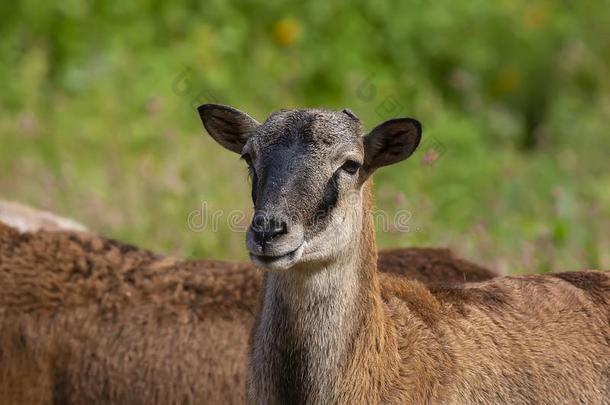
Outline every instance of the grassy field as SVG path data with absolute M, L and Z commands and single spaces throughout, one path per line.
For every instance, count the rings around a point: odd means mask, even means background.
M 376 174 L 377 206 L 388 219 L 400 214 L 401 224 L 385 224 L 378 238 L 382 247 L 427 245 L 452 247 L 463 255 L 511 273 L 610 266 L 610 133 L 610 15 L 602 2 L 511 1 L 363 2 L 307 1 L 287 9 L 274 1 L 222 2 L 94 1 L 47 4 L 26 0 L 0 6 L 0 74 L 4 79 L 0 96 L 0 198 L 15 200 L 70 216 L 105 234 L 156 250 L 194 257 L 245 259 L 243 227 L 250 211 L 246 168 L 235 156 L 219 148 L 204 132 L 194 107 L 205 102 L 232 104 L 261 120 L 277 108 L 301 106 L 350 107 L 370 128 L 393 116 L 414 116 L 424 124 L 424 145 L 412 159 Z

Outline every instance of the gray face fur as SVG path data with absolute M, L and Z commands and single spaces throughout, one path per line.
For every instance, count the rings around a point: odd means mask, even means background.
M 330 260 L 352 248 L 353 235 L 362 230 L 363 201 L 362 186 L 376 168 L 398 162 L 410 156 L 418 145 L 421 137 L 421 125 L 415 120 L 407 118 L 387 121 L 377 127 L 367 135 L 363 137 L 361 121 L 348 110 L 334 111 L 316 109 L 282 110 L 272 114 L 262 125 L 246 114 L 227 106 L 204 104 L 198 109 L 205 128 L 216 141 L 226 148 L 241 155 L 248 164 L 252 181 L 252 197 L 256 211 L 246 239 L 251 259 L 259 266 L 274 270 L 284 270 L 296 265 Z

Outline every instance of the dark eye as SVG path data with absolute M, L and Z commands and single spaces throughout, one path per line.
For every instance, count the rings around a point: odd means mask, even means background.
M 357 172 L 361 165 L 357 162 L 352 160 L 347 160 L 341 167 L 341 169 L 348 173 L 353 175 Z
M 252 162 L 251 158 L 249 154 L 245 153 L 246 154 L 241 155 L 241 159 L 245 161 L 250 167 L 252 166 Z
M 246 153 L 241 156 L 241 159 L 245 161 L 248 165 L 248 171 L 249 177 L 251 181 L 252 186 L 251 193 L 252 200 L 255 205 L 256 201 L 256 198 L 258 181 L 257 177 L 256 172 L 253 165 L 252 160 L 250 155 Z
M 254 178 L 256 174 L 255 171 L 252 160 L 250 155 L 246 153 L 241 156 L 241 159 L 245 161 L 247 163 L 248 167 L 248 173 L 250 178 Z

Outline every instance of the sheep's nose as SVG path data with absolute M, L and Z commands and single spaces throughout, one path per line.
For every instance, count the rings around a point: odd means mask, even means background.
M 259 243 L 262 244 L 269 242 L 273 238 L 281 235 L 287 233 L 287 223 L 282 219 L 261 212 L 257 212 L 252 221 L 252 226 L 251 226 L 255 240 Z

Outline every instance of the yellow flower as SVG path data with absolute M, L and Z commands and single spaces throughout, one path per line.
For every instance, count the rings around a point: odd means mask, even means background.
M 287 47 L 293 45 L 300 37 L 302 33 L 302 28 L 300 23 L 296 19 L 292 18 L 283 18 L 275 23 L 273 27 L 273 38 L 276 43 L 282 46 Z
M 526 6 L 526 7 L 523 13 L 523 20 L 526 25 L 533 28 L 538 28 L 546 22 L 548 18 L 548 9 L 542 4 L 534 4 Z

